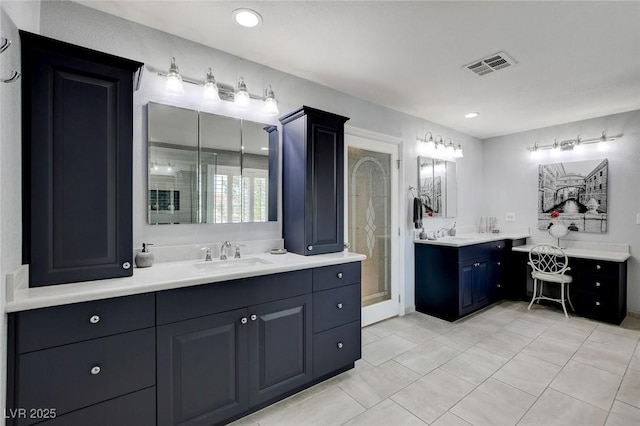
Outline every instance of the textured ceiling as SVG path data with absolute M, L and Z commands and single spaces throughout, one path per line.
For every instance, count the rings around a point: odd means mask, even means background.
M 561 2 L 412 1 L 307 1 L 209 2 L 184 0 L 180 1 L 79 1 L 88 6 L 207 45 L 399 111 L 414 115 L 480 138 L 484 138 L 632 110 L 640 108 L 640 1 Z M 461 66 L 499 51 L 507 51 L 519 64 L 485 76 L 477 76 Z M 262 14 L 264 21 L 260 27 L 248 31 L 232 22 L 231 12 L 238 7 L 250 7 Z M 470 110 L 482 114 L 473 120 L 462 118 Z

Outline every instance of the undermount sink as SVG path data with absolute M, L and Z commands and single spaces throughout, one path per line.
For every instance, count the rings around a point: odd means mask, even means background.
M 205 271 L 208 270 L 221 270 L 240 269 L 248 267 L 263 265 L 268 265 L 273 263 L 264 259 L 256 258 L 245 258 L 237 259 L 233 259 L 223 260 L 216 260 L 208 262 L 200 262 L 193 265 L 196 269 Z

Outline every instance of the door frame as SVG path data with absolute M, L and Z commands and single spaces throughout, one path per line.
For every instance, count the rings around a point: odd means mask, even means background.
M 401 159 L 402 151 L 402 140 L 392 136 L 351 126 L 345 124 L 344 158 L 348 160 L 348 147 L 359 145 L 353 138 L 365 139 L 377 145 L 384 144 L 389 147 L 395 147 L 395 154 L 392 154 L 392 162 L 396 161 L 396 165 L 391 164 L 391 171 L 397 171 L 397 175 L 392 174 L 392 179 L 390 188 L 393 200 L 392 205 L 396 205 L 395 210 L 392 206 L 392 221 L 395 219 L 395 223 L 392 222 L 392 228 L 398 228 L 392 232 L 392 278 L 396 278 L 397 295 L 392 294 L 392 299 L 397 298 L 395 309 L 390 310 L 391 314 L 387 313 L 388 308 L 376 309 L 374 304 L 366 315 L 362 315 L 362 327 L 396 316 L 403 316 L 405 311 L 404 306 L 406 294 L 404 283 L 405 274 L 402 266 L 404 262 L 404 244 L 401 240 L 401 231 L 400 224 L 401 210 L 399 198 L 401 181 L 402 181 L 403 163 Z M 349 194 L 348 187 L 349 183 L 348 168 L 345 160 L 344 177 L 345 192 L 344 226 L 345 241 L 349 241 L 348 228 L 348 212 Z M 366 144 L 360 144 L 366 149 L 376 150 L 375 146 L 367 148 Z

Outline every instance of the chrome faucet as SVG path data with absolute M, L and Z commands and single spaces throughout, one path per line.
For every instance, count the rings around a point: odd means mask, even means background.
M 232 245 L 230 241 L 224 241 L 226 242 L 222 243 L 220 252 L 221 252 L 220 256 L 220 260 L 227 260 L 226 248 L 229 247 L 233 246 Z
M 212 261 L 211 248 L 209 247 L 203 247 L 199 250 L 204 251 L 205 251 L 205 261 Z
M 440 228 L 437 233 L 437 237 L 440 238 L 445 237 L 449 231 L 449 228 L 443 227 L 444 228 Z

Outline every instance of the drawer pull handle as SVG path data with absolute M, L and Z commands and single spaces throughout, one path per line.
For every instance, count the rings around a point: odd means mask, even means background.
M 313 250 L 313 246 L 312 245 L 308 245 L 307 248 L 308 251 L 312 251 Z
M 337 277 L 338 279 L 342 279 L 343 278 L 343 274 L 344 273 L 341 272 L 337 273 Z
M 242 317 L 240 321 L 242 325 L 243 324 L 247 324 L 248 320 L 246 317 Z
M 100 321 L 100 317 L 98 315 L 94 315 L 92 316 L 91 316 L 89 321 L 90 321 L 91 324 L 96 324 Z
M 341 309 L 343 308 L 343 304 L 341 303 L 339 303 L 335 306 L 337 306 L 337 309 Z
M 601 283 L 599 282 L 594 283 L 596 284 L 596 287 L 600 287 L 601 285 Z
M 596 301 L 595 304 L 596 306 L 600 306 L 602 304 L 598 301 Z
M 601 269 L 601 265 L 597 264 L 596 267 L 596 269 L 600 270 Z
M 344 345 L 343 344 L 342 342 L 338 342 L 337 345 L 337 347 L 338 349 L 342 349 Z
M 93 366 L 90 371 L 92 375 L 96 375 L 100 373 L 101 372 L 101 368 L 98 366 Z
M 250 321 L 255 321 L 257 319 L 257 315 L 256 314 L 252 314 L 250 318 L 252 320 Z

